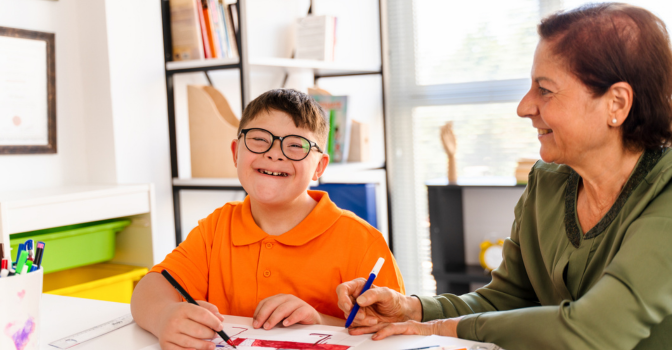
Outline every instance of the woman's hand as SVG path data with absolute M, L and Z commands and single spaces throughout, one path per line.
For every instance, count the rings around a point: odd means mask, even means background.
M 296 296 L 288 294 L 279 294 L 267 298 L 261 301 L 256 308 L 253 318 L 253 327 L 257 329 L 262 327 L 267 330 L 272 328 L 282 321 L 282 326 L 289 326 L 295 324 L 316 324 L 343 325 L 344 321 L 319 313 L 309 304 Z
M 184 302 L 180 302 L 171 304 L 164 308 L 159 318 L 159 324 L 157 325 L 155 335 L 158 337 L 161 348 L 165 350 L 202 349 L 215 350 L 215 344 L 202 339 L 211 339 L 218 336 L 215 332 L 223 329 L 222 322 L 224 318 L 218 311 L 216 306 L 205 301 L 196 301 L 201 307 Z
M 442 320 L 437 320 L 426 322 L 408 321 L 399 323 L 381 324 L 370 327 L 362 327 L 357 330 L 357 334 L 371 333 L 376 332 L 372 337 L 373 340 L 381 340 L 392 335 L 437 335 L 453 337 L 457 337 L 457 325 L 462 317 L 458 317 Z
M 368 327 L 383 323 L 388 323 L 401 322 L 410 320 L 421 321 L 422 309 L 418 298 L 412 297 L 408 297 L 389 288 L 372 286 L 371 289 L 360 295 L 366 281 L 364 278 L 359 278 L 352 281 L 345 282 L 338 286 L 336 290 L 338 298 L 338 305 L 347 319 L 351 310 L 354 305 L 355 299 L 360 306 L 360 309 L 356 315 L 350 330 L 350 334 L 363 334 L 357 330 L 357 327 Z

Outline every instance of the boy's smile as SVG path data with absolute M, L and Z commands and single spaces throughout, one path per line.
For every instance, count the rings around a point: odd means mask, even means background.
M 232 142 L 233 159 L 237 169 L 239 179 L 246 192 L 250 195 L 250 199 L 260 204 L 273 205 L 290 205 L 307 194 L 306 192 L 311 182 L 317 180 L 325 170 L 329 157 L 312 148 L 307 157 L 299 161 L 290 160 L 283 154 L 279 140 L 275 140 L 270 150 L 264 153 L 258 154 L 251 152 L 245 144 L 245 135 L 237 139 Z M 246 125 L 245 128 L 262 128 L 277 136 L 298 135 L 312 141 L 317 140 L 315 133 L 307 129 L 296 127 L 291 117 L 286 113 L 275 110 L 262 112 Z

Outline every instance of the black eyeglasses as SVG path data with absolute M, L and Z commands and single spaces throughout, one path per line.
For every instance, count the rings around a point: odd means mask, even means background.
M 324 153 L 316 143 L 298 135 L 289 135 L 282 137 L 276 136 L 264 129 L 258 128 L 242 129 L 238 137 L 244 134 L 244 143 L 249 151 L 256 154 L 262 154 L 268 152 L 272 147 L 275 140 L 280 140 L 281 151 L 289 160 L 298 161 L 305 159 L 308 155 L 314 146 L 319 153 Z

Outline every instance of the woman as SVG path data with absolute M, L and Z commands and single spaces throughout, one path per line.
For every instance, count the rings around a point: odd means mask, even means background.
M 540 40 L 534 58 L 531 88 L 518 107 L 519 117 L 530 118 L 538 132 L 542 162 L 538 162 L 530 172 L 528 186 L 516 207 L 511 237 L 505 241 L 501 266 L 492 273 L 492 282 L 473 293 L 457 296 L 448 294 L 432 297 L 407 297 L 385 288 L 373 288 L 356 299 L 362 307 L 351 334 L 376 333 L 373 339 L 381 339 L 393 334 L 436 334 L 495 343 L 507 349 L 659 349 L 672 347 L 672 186 L 672 152 L 666 148 L 672 137 L 672 56 L 668 34 L 662 21 L 646 10 L 628 5 L 611 3 L 592 5 L 550 16 L 539 25 Z M 338 286 L 339 305 L 347 316 L 365 281 L 361 278 Z

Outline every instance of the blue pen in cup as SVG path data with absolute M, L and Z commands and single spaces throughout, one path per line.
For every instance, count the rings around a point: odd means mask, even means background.
M 371 286 L 373 282 L 377 276 L 385 261 L 385 259 L 380 257 L 371 272 L 360 294 L 360 295 L 367 291 Z M 345 328 L 349 328 L 353 321 L 356 315 L 360 308 L 356 301 L 347 319 L 345 324 Z

